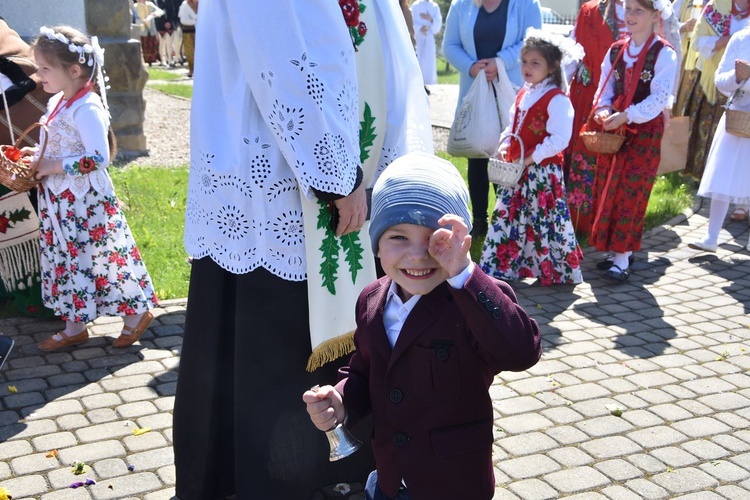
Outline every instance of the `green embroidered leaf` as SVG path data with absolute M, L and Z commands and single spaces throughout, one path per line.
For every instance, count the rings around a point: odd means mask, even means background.
M 327 203 L 320 200 L 318 200 L 319 208 L 320 206 L 317 221 L 317 229 L 322 229 L 330 227 L 331 219 L 331 214 L 328 208 Z
M 372 116 L 372 112 L 369 104 L 365 101 L 365 108 L 363 114 L 363 119 L 360 123 L 359 139 L 360 145 L 360 162 L 364 163 L 370 156 L 368 151 L 372 146 L 376 137 L 374 123 L 376 119 Z
M 30 215 L 30 211 L 25 208 L 21 208 L 10 213 L 9 216 L 9 220 L 12 222 L 20 222 L 29 219 Z
M 345 259 L 349 265 L 349 270 L 352 277 L 352 283 L 355 283 L 357 278 L 358 270 L 363 269 L 362 263 L 363 249 L 359 236 L 359 231 L 350 233 L 341 237 L 341 243 L 346 255 Z
M 326 229 L 326 236 L 323 240 L 319 249 L 322 253 L 323 257 L 320 268 L 320 274 L 324 285 L 332 295 L 336 295 L 335 284 L 339 265 L 338 264 L 339 243 L 335 235 L 332 231 Z
M 360 14 L 364 13 L 366 9 L 366 5 L 365 4 L 360 2 L 359 4 L 359 8 Z

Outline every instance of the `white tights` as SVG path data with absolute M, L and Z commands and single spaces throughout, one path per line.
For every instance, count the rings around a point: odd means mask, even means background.
M 718 244 L 719 233 L 721 229 L 729 207 L 729 201 L 727 201 L 712 199 L 710 209 L 707 234 L 704 243 L 712 244 Z

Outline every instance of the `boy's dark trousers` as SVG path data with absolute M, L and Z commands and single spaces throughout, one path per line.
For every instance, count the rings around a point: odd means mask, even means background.
M 5 336 L 0 336 L 0 368 L 2 368 L 12 349 L 14 345 L 14 341 L 12 338 Z

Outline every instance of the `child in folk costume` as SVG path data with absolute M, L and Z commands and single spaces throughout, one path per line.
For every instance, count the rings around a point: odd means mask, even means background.
M 655 33 L 663 9 L 668 8 L 668 0 L 626 0 L 625 20 L 631 35 L 628 39 L 615 42 L 604 59 L 597 97 L 598 106 L 612 106 L 598 110 L 593 120 L 607 131 L 613 132 L 624 126 L 625 142 L 616 154 L 598 156 L 594 187 L 595 210 L 590 242 L 597 250 L 614 253 L 613 257 L 599 263 L 598 267 L 606 269 L 604 277 L 615 282 L 627 281 L 632 252 L 640 249 L 646 209 L 660 159 L 660 147 L 665 125 L 662 113 L 672 103 L 675 80 L 678 64 L 675 52 L 668 43 Z
M 102 315 L 124 316 L 124 327 L 114 347 L 127 347 L 139 339 L 152 319 L 149 309 L 157 303 L 152 284 L 121 210 L 106 168 L 114 151 L 114 142 L 108 142 L 109 121 L 102 70 L 103 52 L 95 36 L 90 40 L 80 32 L 70 27 L 42 28 L 34 46 L 39 77 L 46 91 L 58 94 L 50 99 L 48 112 L 41 120 L 46 126 L 46 150 L 38 165 L 41 250 L 42 292 L 44 303 L 67 323 L 64 330 L 39 343 L 42 351 L 52 351 L 88 341 L 87 323 Z M 24 148 L 24 154 L 37 154 L 36 148 Z
M 494 376 L 502 370 L 523 371 L 536 364 L 541 354 L 539 327 L 520 306 L 510 285 L 487 276 L 471 262 L 469 251 L 471 245 L 469 197 L 464 181 L 450 163 L 431 155 L 411 153 L 398 158 L 385 170 L 374 185 L 369 232 L 374 253 L 380 258 L 386 275 L 363 289 L 356 305 L 357 327 L 353 338 L 357 347 L 335 388 L 328 385 L 302 395 L 312 420 L 319 430 L 331 429 L 337 422 L 352 425 L 371 413 L 375 430 L 371 437 L 377 468 L 367 479 L 365 499 L 491 499 L 495 490 L 492 468 L 492 406 L 488 391 Z
M 750 204 L 750 169 L 747 164 L 750 153 L 750 138 L 730 133 L 726 128 L 727 116 L 725 113 L 719 122 L 708 157 L 706 168 L 698 192 L 700 196 L 711 198 L 711 202 L 707 234 L 703 240 L 689 244 L 690 248 L 714 253 L 718 246 L 718 238 L 721 227 L 731 202 L 745 205 Z M 734 95 L 727 109 L 750 113 L 750 25 L 742 30 L 732 35 L 715 76 L 715 83 L 718 90 L 728 97 Z
M 498 278 L 510 280 L 538 277 L 542 285 L 582 282 L 580 263 L 582 252 L 576 239 L 567 204 L 562 169 L 562 153 L 567 146 L 571 136 L 574 111 L 570 101 L 561 88 L 565 84 L 561 66 L 563 59 L 578 60 L 583 56 L 581 46 L 569 39 L 546 34 L 540 30 L 529 29 L 521 53 L 523 78 L 526 82 L 518 94 L 511 112 L 514 121 L 503 134 L 512 132 L 521 137 L 525 157 L 521 159 L 522 149 L 517 138 L 502 142 L 500 153 L 505 160 L 527 165 L 518 185 L 510 187 L 499 187 L 488 234 L 484 246 L 480 267 L 487 273 Z

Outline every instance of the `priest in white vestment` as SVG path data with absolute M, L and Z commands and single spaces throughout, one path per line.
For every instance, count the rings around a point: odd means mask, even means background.
M 433 85 L 437 84 L 437 69 L 435 36 L 439 33 L 442 26 L 442 16 L 439 5 L 432 0 L 418 0 L 411 6 L 416 43 L 416 50 L 417 56 L 423 77 L 425 85 Z

